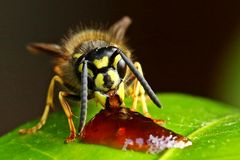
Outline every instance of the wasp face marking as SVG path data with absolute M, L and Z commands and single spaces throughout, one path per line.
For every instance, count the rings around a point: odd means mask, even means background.
M 104 75 L 100 73 L 100 74 L 97 75 L 94 81 L 95 85 L 95 87 L 97 90 L 101 90 L 106 91 L 109 89 L 107 88 L 105 88 L 104 85 Z
M 110 74 L 105 74 L 104 77 L 104 87 L 109 88 L 111 88 L 113 84 L 114 83 L 109 75 Z
M 113 69 L 109 69 L 107 73 L 106 74 L 106 78 L 107 76 L 105 83 L 107 85 L 108 85 L 108 87 L 112 89 L 116 88 L 119 84 L 121 80 L 121 79 L 117 71 Z M 107 84 L 111 84 L 111 86 L 110 86 Z
M 109 57 L 105 56 L 100 59 L 97 59 L 93 61 L 93 64 L 99 69 L 104 68 L 102 67 L 107 67 L 109 63 Z
M 95 83 L 96 90 L 98 90 L 105 91 L 105 92 L 110 90 L 111 89 L 116 89 L 121 81 L 121 79 L 118 73 L 115 69 L 109 68 L 106 72 L 98 73 L 94 81 Z
M 92 81 L 91 86 L 89 86 L 89 90 L 91 88 L 94 90 L 100 91 L 104 93 L 105 93 L 112 89 L 116 89 L 118 88 L 120 83 L 123 79 L 125 77 L 126 71 L 126 65 L 119 54 L 116 53 L 117 48 L 115 47 L 110 46 L 108 47 L 98 48 L 93 50 L 86 54 L 79 57 L 77 61 L 79 62 L 77 66 L 78 66 L 78 70 L 79 78 L 82 71 L 82 63 L 83 61 L 87 61 L 88 65 L 88 80 Z

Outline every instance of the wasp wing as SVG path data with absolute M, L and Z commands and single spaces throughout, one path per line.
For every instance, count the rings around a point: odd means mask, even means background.
M 64 49 L 60 46 L 56 44 L 44 43 L 31 43 L 27 45 L 27 50 L 32 53 L 46 53 L 53 56 L 65 59 L 69 58 L 68 57 L 68 56 L 64 51 Z

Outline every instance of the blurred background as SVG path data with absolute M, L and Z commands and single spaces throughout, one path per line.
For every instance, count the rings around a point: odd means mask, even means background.
M 123 16 L 128 15 L 133 19 L 133 23 L 127 33 L 129 44 L 134 50 L 134 54 L 138 61 L 142 63 L 145 76 L 148 81 L 154 90 L 160 92 L 178 92 L 196 95 L 214 99 L 240 107 L 240 69 L 240 1 L 215 1 L 203 0 L 199 1 L 183 0 L 160 1 L 156 0 L 141 1 L 133 0 L 129 1 L 125 0 L 118 1 L 104 0 L 100 1 L 94 0 L 70 0 L 66 1 L 52 0 L 24 0 L 20 1 L 0 1 L 0 46 L 1 50 L 0 57 L 0 119 L 1 123 L 0 128 L 0 135 L 5 133 L 27 121 L 41 116 L 44 107 L 46 95 L 50 79 L 53 75 L 52 68 L 51 57 L 44 54 L 34 55 L 29 54 L 25 49 L 25 45 L 30 42 L 50 42 L 59 43 L 61 38 L 68 33 L 69 28 L 74 28 L 80 23 L 88 25 L 93 24 L 111 24 Z

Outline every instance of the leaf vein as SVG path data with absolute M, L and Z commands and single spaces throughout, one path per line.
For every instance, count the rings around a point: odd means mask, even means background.
M 54 160 L 58 160 L 56 158 L 48 153 L 41 150 L 27 143 L 18 143 L 25 146 L 32 150 L 37 152 L 50 158 Z M 14 142 L 17 143 L 19 142 Z
M 229 114 L 231 115 L 226 115 L 217 119 L 207 122 L 207 125 L 201 127 L 191 133 L 187 136 L 188 138 L 193 139 L 194 137 L 195 136 L 202 132 L 203 132 L 212 126 L 216 126 L 215 125 L 220 123 L 228 119 L 232 118 L 236 116 L 236 117 L 240 116 L 240 114 Z M 166 151 L 158 158 L 161 160 L 165 159 L 169 159 L 169 157 L 178 149 L 170 149 Z

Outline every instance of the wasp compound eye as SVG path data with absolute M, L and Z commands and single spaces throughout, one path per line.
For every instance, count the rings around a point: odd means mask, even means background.
M 126 73 L 126 68 L 127 70 L 126 64 L 121 58 L 117 64 L 117 70 L 120 77 L 121 78 L 123 79 L 125 77 Z

